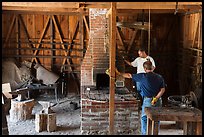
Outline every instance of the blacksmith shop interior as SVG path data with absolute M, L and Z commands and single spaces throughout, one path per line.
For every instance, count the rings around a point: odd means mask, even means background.
M 139 135 L 144 134 L 167 135 L 202 135 L 202 2 L 178 2 L 173 2 L 2 2 L 2 135 Z M 146 57 L 152 57 L 154 61 L 145 61 L 155 65 L 154 70 L 146 70 L 141 73 L 137 73 L 138 66 L 132 65 L 136 58 L 146 59 Z M 163 85 L 158 88 L 141 88 L 147 85 L 158 85 L 159 79 L 148 79 L 149 74 L 163 78 Z M 146 115 L 146 123 L 141 123 L 142 115 Z M 150 105 L 142 108 L 148 98 Z M 140 82 L 141 92 L 135 81 Z M 143 90 L 151 92 L 149 97 Z M 145 56 L 139 58 L 139 51 Z M 160 107 L 156 104 L 162 100 Z M 143 126 L 147 125 L 145 132 Z M 155 105 L 150 103 L 154 101 Z M 152 93 L 153 89 L 156 94 Z M 144 51 L 140 51 L 141 47 Z

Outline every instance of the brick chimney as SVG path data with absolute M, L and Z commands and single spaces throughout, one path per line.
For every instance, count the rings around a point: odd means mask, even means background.
M 109 69 L 109 54 L 107 50 L 105 44 L 104 46 L 105 41 L 106 23 L 107 25 L 106 18 L 106 14 L 108 10 L 106 9 L 89 9 L 89 13 L 90 31 L 90 40 L 84 59 L 81 68 L 81 86 L 85 86 L 89 85 L 90 86 L 92 85 L 96 85 L 96 75 L 99 73 L 104 73 L 105 75 L 105 71 L 108 67 Z

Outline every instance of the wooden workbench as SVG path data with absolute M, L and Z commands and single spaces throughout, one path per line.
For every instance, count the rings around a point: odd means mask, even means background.
M 147 134 L 150 135 L 158 135 L 158 121 L 178 121 L 183 122 L 183 133 L 184 135 L 191 134 L 202 135 L 202 111 L 196 108 L 189 108 L 171 107 L 146 107 L 145 110 L 145 112 L 147 116 Z M 193 127 L 195 132 L 189 132 L 190 125 L 193 123 L 196 125 Z

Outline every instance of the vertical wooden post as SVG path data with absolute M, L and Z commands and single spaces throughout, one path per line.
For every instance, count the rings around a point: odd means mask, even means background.
M 80 49 L 83 50 L 84 48 L 84 31 L 83 27 L 84 29 L 83 20 L 83 12 L 81 12 L 81 14 L 79 16 L 79 27 L 80 41 L 81 46 Z M 81 52 L 80 55 L 80 57 L 83 57 L 83 52 Z M 83 58 L 79 59 L 82 60 L 79 62 L 82 62 Z M 85 17 L 85 16 L 84 15 L 84 17 Z
M 56 125 L 56 113 L 50 113 L 52 114 L 47 114 L 47 130 L 48 132 L 52 132 L 55 131 L 57 126 Z
M 53 44 L 54 40 L 53 42 L 54 36 L 53 25 L 53 21 L 51 17 L 50 18 L 50 39 L 51 45 L 51 49 L 55 49 L 55 45 Z M 54 63 L 54 58 L 51 58 L 51 70 L 53 70 L 54 66 L 53 67 Z M 56 51 L 52 50 L 51 51 L 52 56 L 55 56 L 55 52 Z M 53 16 L 54 16 L 54 15 L 53 14 Z
M 158 126 L 158 121 L 152 121 L 152 127 L 153 131 L 152 129 L 152 135 L 158 135 L 158 128 L 159 124 Z
M 36 132 L 40 132 L 45 131 L 51 132 L 56 131 L 57 128 L 56 123 L 56 113 L 38 113 L 40 114 L 35 114 L 35 128 Z
M 36 132 L 40 132 L 48 130 L 47 129 L 47 114 L 40 113 L 42 114 L 35 114 L 35 128 Z
M 147 135 L 152 135 L 152 122 L 149 117 L 148 119 L 147 117 L 147 132 L 146 130 Z
M 197 122 L 196 125 L 196 135 L 202 135 L 202 122 Z
M 16 47 L 18 49 L 16 54 L 19 55 L 20 55 L 20 50 L 19 47 L 20 49 L 19 39 L 20 35 L 19 34 L 20 30 L 19 32 L 19 20 L 18 19 L 19 15 L 17 13 L 16 18 L 16 44 L 17 42 Z M 18 61 L 21 62 L 20 57 L 18 57 Z
M 187 121 L 184 121 L 183 124 L 183 135 L 187 135 L 187 131 L 188 127 L 187 129 L 188 124 L 187 126 Z
M 83 27 L 84 29 L 83 20 L 83 12 L 81 12 L 81 14 L 79 16 L 79 27 L 80 41 L 81 44 L 80 49 L 83 50 L 84 48 L 84 31 Z M 80 80 L 77 80 L 76 78 L 77 87 L 78 85 L 77 92 L 78 90 L 78 95 L 80 95 Z M 80 58 L 81 56 L 80 61 L 82 65 L 83 59 L 83 52 L 80 52 Z M 76 76 L 77 78 L 77 75 Z
M 116 2 L 111 2 L 110 16 L 110 49 L 109 58 L 110 74 L 110 92 L 109 101 L 110 99 L 109 108 L 109 132 L 111 135 L 114 134 L 114 116 L 115 98 L 115 64 L 116 48 Z

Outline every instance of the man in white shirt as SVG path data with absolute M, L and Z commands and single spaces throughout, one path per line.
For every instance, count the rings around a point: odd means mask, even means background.
M 151 56 L 147 55 L 145 50 L 144 48 L 140 48 L 138 51 L 139 58 L 138 56 L 134 61 L 130 62 L 126 60 L 123 60 L 129 65 L 135 67 L 137 67 L 137 74 L 140 73 L 145 73 L 145 71 L 143 67 L 143 63 L 146 61 L 148 61 L 148 60 L 152 62 L 153 69 L 151 70 L 154 70 L 156 68 L 154 60 Z M 138 81 L 137 84 L 137 90 L 140 94 L 140 87 Z

